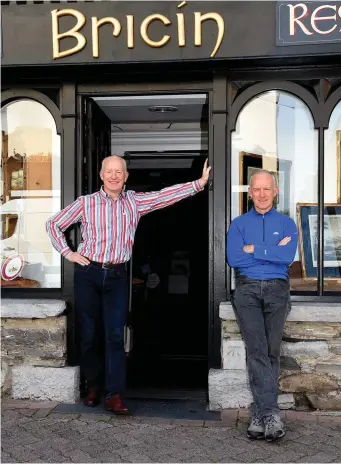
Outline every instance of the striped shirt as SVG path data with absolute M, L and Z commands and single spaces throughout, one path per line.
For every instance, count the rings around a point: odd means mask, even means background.
M 197 181 L 180 184 L 165 188 L 157 192 L 143 193 L 137 193 L 133 191 L 121 192 L 120 196 L 114 200 L 106 194 L 102 187 L 100 191 L 93 194 L 79 197 L 76 201 L 49 219 L 46 224 L 46 229 L 55 249 L 65 257 L 72 251 L 67 244 L 64 233 L 69 226 L 75 223 L 80 223 L 82 240 L 77 249 L 78 253 L 92 261 L 101 262 L 123 263 L 128 261 L 131 257 L 135 234 L 138 223 L 141 217 L 148 213 L 171 205 L 185 198 L 192 196 L 203 189 L 198 179 Z

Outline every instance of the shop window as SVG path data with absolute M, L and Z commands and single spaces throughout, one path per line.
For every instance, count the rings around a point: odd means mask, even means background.
M 324 209 L 324 287 L 325 291 L 341 291 L 341 100 L 336 106 L 331 116 L 329 123 L 329 127 L 325 132 L 325 151 L 324 163 L 325 167 L 324 178 L 324 200 L 325 202 Z
M 22 99 L 10 103 L 4 106 L 1 111 L 2 142 L 1 165 L 1 203 L 0 207 L 1 221 L 1 283 L 3 287 L 38 288 L 61 288 L 61 260 L 59 255 L 53 248 L 45 229 L 46 220 L 61 208 L 60 196 L 61 174 L 60 149 L 60 137 L 57 133 L 54 120 L 50 112 L 41 104 L 32 100 Z
M 246 212 L 252 207 L 252 203 L 248 196 L 248 189 L 250 176 L 262 168 L 271 171 L 277 179 L 279 193 L 274 205 L 278 211 L 293 218 L 298 226 L 306 204 L 317 205 L 318 165 L 318 134 L 314 127 L 312 116 L 307 106 L 298 98 L 286 92 L 278 91 L 268 91 L 252 99 L 242 110 L 238 116 L 237 124 L 238 132 L 232 132 L 232 219 Z M 307 247 L 316 255 L 317 246 L 314 223 L 310 230 L 300 227 L 299 244 L 295 258 L 290 267 L 291 290 L 301 292 L 317 290 L 317 278 L 316 267 L 314 277 L 307 273 L 307 268 L 310 264 L 306 251 Z

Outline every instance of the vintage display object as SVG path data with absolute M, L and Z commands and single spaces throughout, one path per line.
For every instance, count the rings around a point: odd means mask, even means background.
M 302 274 L 304 279 L 317 279 L 318 224 L 318 208 L 317 204 L 313 204 L 297 203 L 297 221 L 299 236 L 299 248 L 302 264 Z M 341 282 L 341 204 L 326 204 L 324 210 L 324 275 L 326 279 L 337 279 Z

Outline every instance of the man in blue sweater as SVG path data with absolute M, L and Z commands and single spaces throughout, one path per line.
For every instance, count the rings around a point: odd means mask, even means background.
M 297 246 L 297 229 L 294 221 L 287 216 L 279 213 L 272 206 L 278 191 L 275 177 L 268 171 L 262 170 L 253 175 L 250 180 L 249 194 L 253 201 L 253 208 L 247 213 L 233 220 L 227 234 L 227 263 L 236 270 L 236 287 L 233 297 L 233 305 L 246 347 L 250 387 L 253 395 L 253 413 L 247 434 L 249 438 L 265 438 L 268 442 L 282 437 L 285 433 L 279 414 L 277 389 L 280 366 L 280 347 L 285 321 L 290 308 L 290 284 L 288 276 L 288 267 L 294 259 Z

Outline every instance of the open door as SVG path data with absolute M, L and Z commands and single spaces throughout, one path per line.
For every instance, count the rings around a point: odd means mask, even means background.
M 83 98 L 83 114 L 84 128 L 83 132 L 84 136 L 83 143 L 83 181 L 83 195 L 90 194 L 99 190 L 101 185 L 99 174 L 101 167 L 102 160 L 111 154 L 111 122 L 107 115 L 100 109 L 93 99 L 89 98 Z

